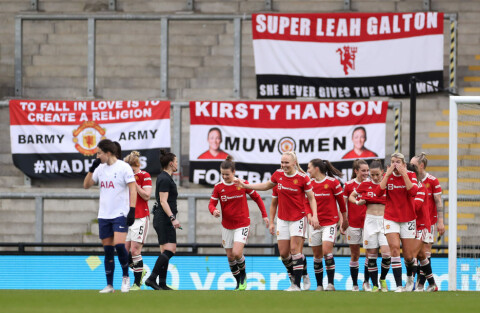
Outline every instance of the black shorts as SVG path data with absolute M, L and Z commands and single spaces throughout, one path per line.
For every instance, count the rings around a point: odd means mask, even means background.
M 153 225 L 155 230 L 157 234 L 159 245 L 162 245 L 168 243 L 177 243 L 176 238 L 176 231 L 171 222 L 170 219 L 163 214 L 159 213 L 160 214 L 154 214 Z

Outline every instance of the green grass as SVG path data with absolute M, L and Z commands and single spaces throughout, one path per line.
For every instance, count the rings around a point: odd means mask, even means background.
M 333 292 L 299 292 L 289 293 L 281 291 L 247 291 L 243 292 L 223 291 L 141 291 L 124 294 L 118 291 L 113 294 L 100 294 L 96 291 L 8 290 L 0 290 L 1 312 L 15 313 L 26 312 L 30 313 L 83 312 L 109 312 L 114 313 L 129 312 L 146 313 L 177 312 L 220 313 L 236 312 L 240 313 L 259 312 L 296 312 L 304 313 L 309 312 L 324 313 L 363 312 L 367 313 L 382 312 L 426 312 L 430 313 L 441 312 L 479 312 L 480 296 L 479 292 L 397 293 L 370 293 L 360 292 L 356 293 L 339 291 Z

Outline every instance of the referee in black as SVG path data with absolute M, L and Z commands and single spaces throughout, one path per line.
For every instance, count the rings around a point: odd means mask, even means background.
M 177 244 L 176 239 L 176 229 L 182 227 L 176 218 L 177 212 L 177 196 L 178 198 L 177 186 L 172 177 L 173 173 L 178 171 L 178 161 L 175 154 L 161 150 L 160 161 L 162 168 L 162 172 L 158 175 L 156 185 L 156 204 L 153 211 L 154 217 L 153 222 L 154 228 L 157 234 L 161 252 L 150 275 L 144 283 L 155 290 L 173 290 L 166 285 L 166 280 L 169 261 L 175 253 Z M 160 282 L 157 285 L 157 276 Z

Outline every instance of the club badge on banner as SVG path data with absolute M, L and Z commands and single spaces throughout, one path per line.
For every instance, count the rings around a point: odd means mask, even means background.
M 29 177 L 36 178 L 83 177 L 88 170 L 96 154 L 96 147 L 99 141 L 106 138 L 120 143 L 122 150 L 122 157 L 134 150 L 141 152 L 141 168 L 152 174 L 160 173 L 159 156 L 159 149 L 170 149 L 170 101 L 73 101 L 51 100 L 11 100 L 9 104 L 10 110 L 10 132 L 13 161 L 16 166 Z
M 204 184 L 214 184 L 220 181 L 220 163 L 229 155 L 233 156 L 236 166 L 236 175 L 253 183 L 265 181 L 280 167 L 280 159 L 283 152 L 294 150 L 304 170 L 311 159 L 319 158 L 331 161 L 338 169 L 350 168 L 354 159 L 360 158 L 371 159 L 376 158 L 385 159 L 385 148 L 386 120 L 388 105 L 387 101 L 348 101 L 313 102 L 283 101 L 252 101 L 248 102 L 234 101 L 191 101 L 190 106 L 190 180 L 195 183 Z
M 435 87 L 443 87 L 443 13 L 435 12 L 404 12 L 400 13 L 305 13 L 299 14 L 277 13 L 261 13 L 252 15 L 252 30 L 258 98 L 296 98 L 300 97 L 337 99 L 366 98 L 378 96 L 408 96 L 410 76 L 415 76 L 419 81 L 416 85 L 418 94 L 439 92 Z

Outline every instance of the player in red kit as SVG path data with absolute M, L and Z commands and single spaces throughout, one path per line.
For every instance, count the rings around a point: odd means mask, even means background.
M 276 185 L 272 190 L 272 198 L 269 211 L 270 211 L 269 231 L 272 236 L 275 235 L 275 223 L 274 221 L 276 216 L 278 205 L 278 189 Z M 307 258 L 305 258 L 304 266 L 302 274 L 303 285 L 302 290 L 309 290 L 311 286 L 310 278 L 308 274 L 307 267 Z M 294 283 L 293 274 L 291 266 L 287 268 L 289 278 L 292 286 Z M 308 200 L 305 197 L 306 204 L 306 208 L 307 212 L 310 212 Z M 303 246 L 304 242 L 300 245 L 300 252 L 303 253 Z M 308 238 L 308 234 L 306 231 L 304 235 L 304 240 Z M 307 213 L 307 218 L 311 220 L 311 213 Z M 308 206 L 308 211 L 307 209 Z
M 312 159 L 308 165 L 308 173 L 310 174 L 313 191 L 317 205 L 317 212 L 320 229 L 315 229 L 310 225 L 309 238 L 309 244 L 312 248 L 314 259 L 314 268 L 317 285 L 316 291 L 335 291 L 334 285 L 335 265 L 333 254 L 333 248 L 336 236 L 337 224 L 340 221 L 337 207 L 337 203 L 343 216 L 343 222 L 342 229 L 346 229 L 348 226 L 345 203 L 343 197 L 343 189 L 340 183 L 334 176 L 341 177 L 344 175 L 328 161 L 319 159 Z M 324 255 L 328 281 L 328 285 L 324 290 L 323 286 L 323 259 Z
M 350 266 L 350 270 L 353 286 L 351 291 L 359 291 L 358 284 L 359 262 L 358 262 L 360 255 L 360 246 L 363 240 L 363 230 L 366 212 L 366 205 L 364 204 L 349 203 L 348 200 L 349 195 L 360 185 L 360 183 L 368 178 L 369 168 L 367 162 L 361 159 L 358 159 L 353 162 L 353 170 L 352 179 L 345 183 L 344 192 L 344 198 L 348 213 L 347 212 L 349 226 L 346 231 L 347 241 L 350 247 L 351 255 Z M 368 274 L 367 263 L 365 263 L 365 274 L 363 289 L 367 291 L 371 290 L 368 280 Z
M 415 197 L 415 208 L 417 217 L 416 221 L 417 235 L 416 237 L 417 241 L 417 245 L 415 251 L 415 257 L 416 255 L 414 271 L 407 271 L 407 282 L 405 288 L 406 291 L 413 291 L 415 287 L 414 280 L 414 276 L 416 272 L 417 260 L 418 258 L 419 267 L 420 271 L 427 280 L 428 278 L 429 286 L 426 291 L 431 292 L 439 291 L 435 283 L 430 262 L 425 252 L 424 246 L 428 243 L 430 225 L 429 206 L 426 186 L 422 182 L 418 182 L 418 191 Z M 418 170 L 417 166 L 411 163 L 407 163 L 407 169 L 418 175 Z M 423 285 L 421 289 L 415 289 L 415 291 L 423 291 Z
M 385 192 L 387 197 L 384 218 L 384 224 L 385 232 L 392 256 L 391 265 L 397 288 L 394 292 L 403 292 L 402 281 L 402 271 L 400 253 L 400 243 L 402 243 L 403 253 L 405 264 L 408 271 L 413 270 L 415 249 L 416 245 L 416 218 L 414 198 L 418 190 L 417 179 L 415 173 L 407 170 L 404 156 L 400 153 L 395 153 L 391 155 L 391 164 L 388 168 L 385 175 L 376 190 L 376 195 L 381 197 Z
M 443 235 L 445 231 L 442 196 L 442 189 L 438 179 L 434 176 L 426 172 L 428 161 L 426 155 L 423 151 L 421 154 L 416 156 L 411 159 L 411 163 L 418 167 L 418 178 L 425 186 L 427 194 L 426 195 L 431 225 L 427 235 L 427 244 L 424 245 L 424 249 L 428 259 L 431 261 L 431 249 L 435 236 L 435 226 L 436 224 L 439 236 Z M 418 283 L 415 291 L 423 290 L 426 279 L 425 277 L 421 272 L 418 278 Z
M 370 178 L 362 182 L 349 196 L 349 202 L 356 204 L 366 204 L 367 208 L 363 233 L 363 243 L 364 247 L 367 251 L 367 255 L 366 259 L 368 270 L 368 277 L 371 278 L 373 286 L 372 292 L 376 292 L 380 290 L 387 293 L 388 289 L 386 279 L 391 263 L 391 255 L 387 240 L 384 232 L 383 221 L 386 199 L 386 195 L 379 197 L 376 196 L 375 191 L 383 177 L 384 173 L 382 164 L 380 160 L 373 160 L 369 167 Z M 382 257 L 380 283 L 380 289 L 378 285 L 378 273 L 377 260 L 379 247 Z
M 313 193 L 311 183 L 309 178 L 303 171 L 298 163 L 296 155 L 293 151 L 283 153 L 281 160 L 281 169 L 276 171 L 268 182 L 253 184 L 246 184 L 240 179 L 235 179 L 235 184 L 244 188 L 258 190 L 267 190 L 271 189 L 276 185 L 278 189 L 278 204 L 277 235 L 278 247 L 282 261 L 287 269 L 290 267 L 294 277 L 294 285 L 285 291 L 300 291 L 300 283 L 303 271 L 305 257 L 301 252 L 307 223 L 305 207 L 304 203 L 306 194 L 312 211 L 312 216 L 310 221 L 316 230 L 319 227 L 316 208 L 316 202 Z
M 213 190 L 208 208 L 211 214 L 216 217 L 222 217 L 222 243 L 227 255 L 229 265 L 237 284 L 236 290 L 245 290 L 247 286 L 247 282 L 245 268 L 245 258 L 243 254 L 243 250 L 248 238 L 250 223 L 249 210 L 246 195 L 248 194 L 257 204 L 261 212 L 263 219 L 268 229 L 269 222 L 264 204 L 259 194 L 253 190 L 248 190 L 238 187 L 233 183 L 235 176 L 235 163 L 230 155 L 220 164 L 220 169 L 223 181 L 216 184 Z M 221 210 L 215 208 L 220 200 Z M 244 184 L 249 184 L 245 180 Z
M 131 166 L 135 176 L 135 185 L 137 193 L 137 199 L 135 211 L 135 221 L 133 225 L 129 227 L 125 245 L 126 248 L 129 252 L 129 262 L 134 274 L 134 282 L 130 290 L 135 291 L 139 290 L 142 283 L 142 279 L 146 272 L 143 266 L 143 259 L 141 253 L 144 244 L 150 227 L 150 213 L 148 203 L 152 190 L 152 182 L 150 174 L 144 171 L 140 170 L 140 153 L 137 151 L 132 151 L 129 155 L 124 158 L 124 161 Z

